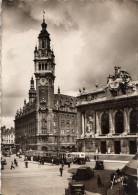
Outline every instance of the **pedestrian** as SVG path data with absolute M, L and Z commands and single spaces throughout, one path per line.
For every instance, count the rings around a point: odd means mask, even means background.
M 14 163 L 17 167 L 18 165 L 18 163 L 16 158 L 14 158 Z
M 62 177 L 63 171 L 62 165 L 59 169 L 61 177 Z
M 94 159 L 96 162 L 96 155 L 94 155 Z
M 25 163 L 25 167 L 28 168 L 28 161 L 26 159 Z
M 39 165 L 41 165 L 41 159 L 39 159 Z
M 70 162 L 68 162 L 68 168 L 70 168 Z
M 53 157 L 52 160 L 52 166 L 54 162 L 54 161 Z
M 14 167 L 15 170 L 14 164 L 11 160 L 11 171 Z
M 17 158 L 15 162 L 16 168 L 18 165 L 18 163 Z
M 98 187 L 102 187 L 103 185 L 101 181 L 101 179 L 99 175 L 98 174 L 97 181 L 97 185 Z
M 43 157 L 41 161 L 42 165 L 44 165 L 44 159 Z
M 16 164 L 16 158 L 14 158 L 14 164 Z
M 64 167 L 64 161 L 62 159 L 62 161 L 61 165 L 63 170 Z

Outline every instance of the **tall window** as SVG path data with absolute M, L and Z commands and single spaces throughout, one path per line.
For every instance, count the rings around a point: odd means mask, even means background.
M 42 48 L 45 48 L 45 42 L 46 41 L 42 40 Z
M 107 113 L 103 113 L 101 119 L 101 130 L 102 134 L 108 134 L 109 132 L 109 115 Z
M 137 133 L 138 131 L 138 110 L 133 110 L 132 112 L 131 110 L 130 117 L 130 133 Z
M 124 129 L 124 117 L 122 112 L 120 111 L 118 111 L 115 115 L 115 133 L 123 133 Z
M 44 64 L 42 62 L 42 70 L 44 70 Z
M 41 64 L 39 62 L 39 70 L 41 70 Z

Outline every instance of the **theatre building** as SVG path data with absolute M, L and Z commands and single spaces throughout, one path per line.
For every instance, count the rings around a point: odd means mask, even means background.
M 30 150 L 57 151 L 76 151 L 76 138 L 77 134 L 76 127 L 76 98 L 71 96 L 65 95 L 60 93 L 60 89 L 59 88 L 57 94 L 54 94 L 55 68 L 55 56 L 53 51 L 50 45 L 50 35 L 47 30 L 47 25 L 44 18 L 41 25 L 42 29 L 39 34 L 38 39 L 38 48 L 36 45 L 34 52 L 34 71 L 35 79 L 32 77 L 30 81 L 29 100 L 28 102 L 24 101 L 23 107 L 18 110 L 15 117 L 15 137 L 16 151 L 23 150 Z
M 97 85 L 95 89 L 89 92 L 84 88 L 80 90 L 80 94 L 77 98 L 77 110 L 78 132 L 77 143 L 78 151 L 91 152 L 91 153 L 116 154 L 135 154 L 137 151 L 138 122 L 138 81 L 132 81 L 131 77 L 128 72 L 124 70 L 120 67 L 115 67 L 115 71 L 114 75 L 110 75 L 107 79 L 107 85 L 101 88 Z

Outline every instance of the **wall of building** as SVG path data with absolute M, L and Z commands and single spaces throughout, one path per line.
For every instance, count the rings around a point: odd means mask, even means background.
M 138 100 L 138 96 L 131 96 L 122 99 L 120 98 L 115 98 L 110 101 L 103 101 L 93 104 L 87 104 L 78 106 L 77 118 L 78 122 L 78 137 L 77 141 L 78 145 L 78 150 L 89 152 L 108 153 L 136 153 L 137 137 L 138 128 L 137 130 L 138 118 L 138 108 L 137 104 Z

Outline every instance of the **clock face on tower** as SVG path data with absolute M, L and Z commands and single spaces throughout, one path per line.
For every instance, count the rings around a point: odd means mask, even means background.
M 46 79 L 45 78 L 41 78 L 39 82 L 40 82 L 40 85 L 44 86 L 46 83 Z

